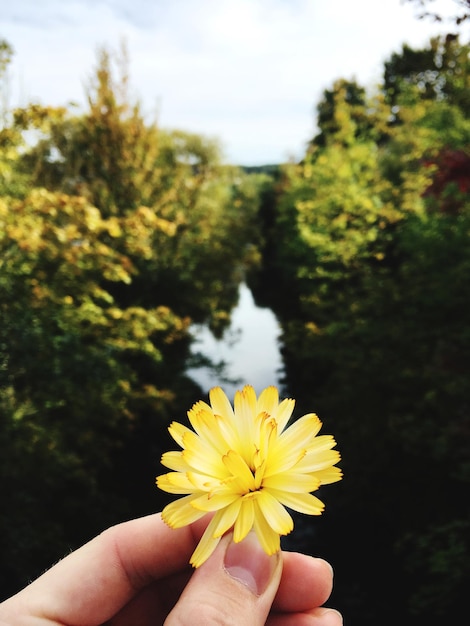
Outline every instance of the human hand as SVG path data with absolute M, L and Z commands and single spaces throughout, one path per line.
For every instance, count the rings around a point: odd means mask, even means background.
M 340 626 L 343 620 L 338 612 L 321 606 L 329 597 L 332 587 L 332 570 L 326 561 L 297 553 L 283 552 L 270 557 L 265 554 L 252 533 L 239 544 L 232 543 L 230 532 L 222 540 L 211 557 L 197 570 L 190 569 L 188 562 L 208 522 L 207 518 L 184 528 L 172 530 L 155 514 L 114 526 L 65 558 L 19 593 L 0 604 L 0 625 L 7 626 L 39 625 L 44 626 L 146 626 L 162 624 L 169 626 L 227 626 L 231 624 L 255 626 Z

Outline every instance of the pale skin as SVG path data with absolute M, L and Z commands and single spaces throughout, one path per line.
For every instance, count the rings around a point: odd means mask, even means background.
M 325 560 L 285 551 L 269 557 L 263 553 L 253 534 L 239 544 L 234 544 L 230 533 L 224 536 L 211 557 L 197 571 L 189 567 L 188 562 L 208 521 L 207 517 L 182 529 L 171 529 L 155 514 L 114 526 L 65 558 L 16 595 L 0 604 L 0 626 L 151 626 L 163 624 L 167 626 L 264 626 L 340 626 L 343 620 L 337 611 L 323 607 L 331 593 L 333 576 L 331 567 Z

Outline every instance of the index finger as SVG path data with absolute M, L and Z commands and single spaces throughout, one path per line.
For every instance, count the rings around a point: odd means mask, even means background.
M 190 556 L 194 550 L 207 523 L 207 519 L 180 529 L 172 530 L 162 520 L 160 514 L 154 514 L 117 525 L 108 529 L 85 545 L 65 558 L 18 594 L 0 606 L 0 619 L 14 614 L 20 603 L 22 607 L 27 606 L 29 614 L 45 619 L 80 626 L 90 626 L 101 624 L 119 611 L 139 590 L 158 579 L 187 568 Z

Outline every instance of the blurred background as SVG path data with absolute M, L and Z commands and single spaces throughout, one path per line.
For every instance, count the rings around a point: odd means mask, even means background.
M 344 480 L 319 492 L 327 507 L 322 517 L 295 516 L 296 527 L 283 546 L 329 559 L 336 571 L 332 601 L 351 626 L 434 625 L 460 621 L 469 581 L 470 377 L 470 119 L 469 0 L 403 0 L 320 3 L 306 0 L 98 1 L 23 1 L 2 5 L 0 25 L 0 536 L 0 600 L 17 591 L 53 563 L 111 524 L 160 510 L 171 498 L 155 487 L 162 452 L 173 447 L 166 428 L 218 383 L 231 395 L 246 382 L 259 391 L 271 383 L 297 402 L 294 417 L 315 411 L 339 444 Z

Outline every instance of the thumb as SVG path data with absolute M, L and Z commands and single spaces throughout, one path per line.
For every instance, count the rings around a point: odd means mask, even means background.
M 177 603 L 165 622 L 165 626 L 208 626 L 213 625 L 224 626 L 235 623 L 241 626 L 264 626 L 280 582 L 282 570 L 282 560 L 280 552 L 269 557 L 262 549 L 253 531 L 241 543 L 232 542 L 232 533 L 224 536 L 211 556 L 200 568 L 195 571 Z

